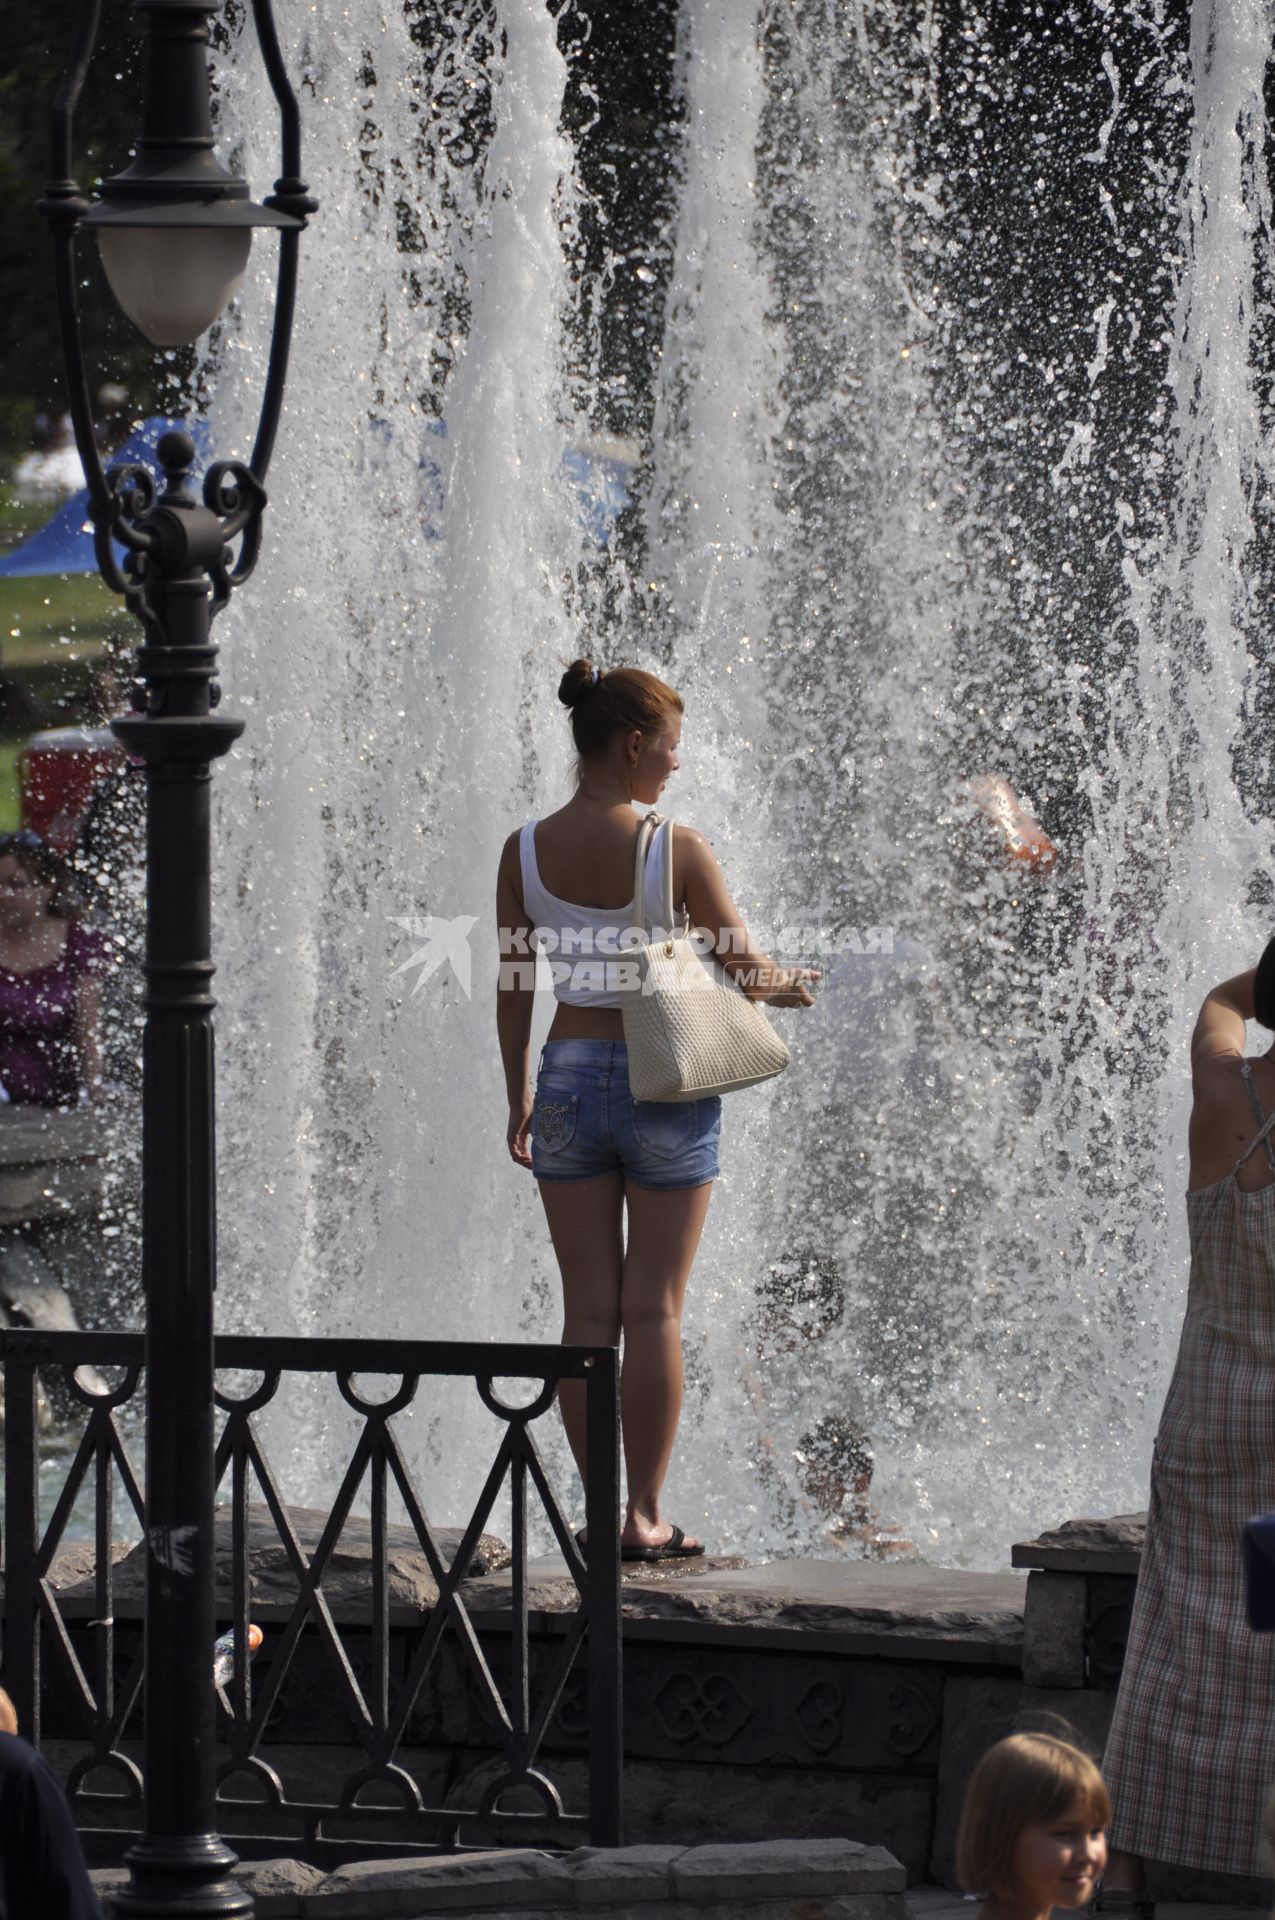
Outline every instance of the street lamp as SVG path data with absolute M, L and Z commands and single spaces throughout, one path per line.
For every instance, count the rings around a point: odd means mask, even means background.
M 143 1272 L 146 1308 L 146 1496 L 145 1800 L 142 1838 L 128 1852 L 132 1883 L 116 1902 L 121 1916 L 249 1916 L 252 1898 L 228 1878 L 236 1858 L 215 1832 L 213 1289 L 215 1285 L 213 1013 L 210 925 L 210 773 L 244 725 L 220 713 L 211 622 L 256 563 L 266 498 L 264 483 L 280 417 L 295 298 L 299 236 L 315 206 L 300 175 L 299 112 L 286 74 L 268 0 L 252 0 L 259 43 L 282 123 L 282 176 L 262 206 L 249 200 L 247 183 L 223 170 L 213 152 L 207 58 L 208 22 L 221 0 L 134 0 L 146 34 L 143 121 L 134 162 L 88 203 L 72 178 L 72 121 L 96 39 L 100 0 L 84 0 L 75 48 L 53 111 L 53 174 L 40 205 L 54 236 L 58 311 L 72 419 L 87 480 L 99 570 L 142 622 L 131 717 L 112 723 L 121 744 L 146 765 L 147 914 L 143 1070 Z M 157 445 L 162 488 L 145 467 L 101 468 L 80 342 L 74 252 L 79 227 L 95 231 L 110 284 L 126 313 L 160 346 L 189 342 L 216 320 L 242 279 L 255 226 L 280 230 L 274 328 L 260 421 L 251 460 L 219 462 L 207 472 L 200 500 L 187 487 L 195 446 L 185 431 L 167 431 Z M 112 543 L 126 549 L 121 570 Z

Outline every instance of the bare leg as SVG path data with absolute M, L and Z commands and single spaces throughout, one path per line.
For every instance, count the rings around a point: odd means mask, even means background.
M 620 1337 L 620 1301 L 623 1254 L 623 1180 L 619 1172 L 581 1182 L 539 1182 L 539 1188 L 562 1278 L 564 1307 L 563 1344 L 617 1345 Z M 568 1440 L 583 1482 L 586 1478 L 586 1390 L 584 1381 L 563 1381 L 559 1390 L 559 1405 Z
M 711 1181 L 695 1188 L 656 1192 L 626 1183 L 628 1231 L 619 1302 L 625 1344 L 620 1387 L 628 1496 L 622 1539 L 631 1544 L 657 1545 L 668 1539 L 671 1525 L 660 1520 L 659 1498 L 675 1440 L 682 1399 L 681 1315 L 685 1292 L 712 1193 Z

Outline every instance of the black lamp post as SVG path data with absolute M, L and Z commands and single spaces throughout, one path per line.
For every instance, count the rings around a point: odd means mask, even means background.
M 143 1267 L 146 1307 L 146 1595 L 144 1832 L 128 1855 L 132 1883 L 116 1904 L 120 1915 L 246 1916 L 252 1899 L 228 1878 L 236 1858 L 215 1832 L 213 1289 L 215 1284 L 214 1098 L 210 931 L 210 783 L 212 764 L 241 732 L 243 722 L 219 714 L 211 622 L 256 562 L 266 498 L 264 482 L 279 420 L 293 316 L 299 235 L 315 205 L 300 177 L 299 113 L 282 61 L 269 0 L 252 0 L 258 38 L 282 122 L 282 176 L 263 206 L 250 201 L 246 182 L 223 171 L 212 150 L 207 59 L 208 19 L 221 0 L 134 0 L 147 38 L 143 123 L 135 160 L 90 205 L 71 178 L 72 119 L 96 38 L 100 0 L 85 0 L 77 42 L 53 112 L 53 177 L 40 204 L 53 233 L 59 320 L 77 445 L 87 474 L 99 569 L 142 622 L 132 716 L 113 723 L 122 745 L 145 763 L 147 787 L 147 911 L 143 1105 Z M 162 489 L 145 468 L 101 469 L 79 337 L 73 245 L 78 227 L 95 230 L 109 280 L 124 311 L 160 346 L 191 342 L 216 319 L 242 280 L 254 226 L 281 230 L 274 330 L 262 414 L 251 460 L 213 465 L 198 500 L 186 486 L 195 446 L 186 432 L 170 431 L 158 441 Z M 113 540 L 127 550 L 123 571 L 114 560 Z

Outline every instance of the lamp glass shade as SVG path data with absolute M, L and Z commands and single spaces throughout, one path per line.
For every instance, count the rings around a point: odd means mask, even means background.
M 250 252 L 252 226 L 102 225 L 96 229 L 104 270 L 120 307 L 154 344 L 167 347 L 191 344 L 218 319 L 241 285 Z

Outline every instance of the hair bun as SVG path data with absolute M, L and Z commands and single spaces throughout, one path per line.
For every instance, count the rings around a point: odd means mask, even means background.
M 571 663 L 561 678 L 558 691 L 559 700 L 568 708 L 574 708 L 586 694 L 592 691 L 601 678 L 601 670 L 587 659 L 581 658 Z

